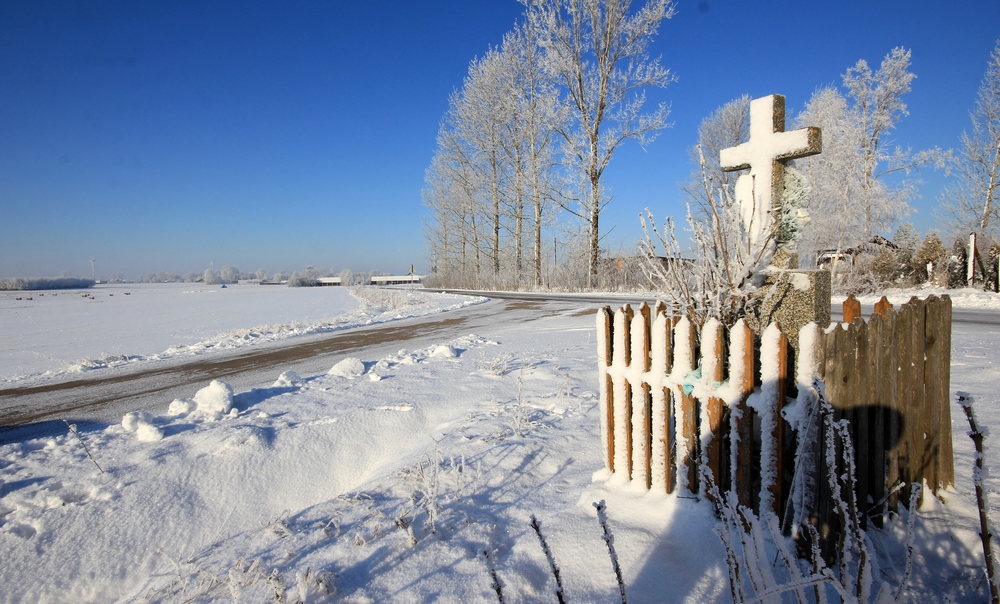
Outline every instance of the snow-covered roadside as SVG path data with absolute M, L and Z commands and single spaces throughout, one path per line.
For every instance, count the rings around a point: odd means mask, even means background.
M 44 292 L 0 292 L 0 384 L 19 384 L 104 369 L 125 367 L 145 362 L 193 357 L 282 341 L 294 337 L 322 334 L 354 327 L 432 314 L 480 303 L 485 299 L 407 290 L 378 290 L 374 288 L 293 288 L 269 286 L 236 285 L 225 288 L 195 284 L 136 284 L 128 285 L 102 285 L 89 290 Z M 368 297 L 360 300 L 352 291 Z
M 189 402 L 161 406 L 163 411 L 99 431 L 30 441 L 0 447 L 0 580 L 2 601 L 271 601 L 281 589 L 285 601 L 496 601 L 489 570 L 495 569 L 507 601 L 555 601 L 555 583 L 529 519 L 534 513 L 561 569 L 568 601 L 613 602 L 618 591 L 592 503 L 605 498 L 631 601 L 729 602 L 723 547 L 712 531 L 715 521 L 706 502 L 654 495 L 602 480 L 600 453 L 593 312 L 568 302 L 563 313 L 499 333 L 487 331 L 417 350 L 338 362 L 328 375 L 280 375 L 273 386 L 236 394 L 227 414 L 225 389 L 216 386 Z M 928 496 L 916 524 L 919 548 L 908 601 L 981 600 L 985 594 L 970 473 L 972 450 L 960 409 L 953 409 L 957 486 L 939 501 Z M 986 426 L 1000 426 L 993 352 L 1000 343 L 1000 331 L 987 326 L 954 326 L 952 391 L 965 390 L 977 398 L 977 413 Z M 897 557 L 904 539 L 899 522 L 871 538 Z M 899 577 L 899 557 L 881 560 L 880 576 Z M 88 459 L 84 443 L 106 474 Z
M 885 295 L 889 302 L 897 306 L 909 301 L 913 297 L 924 299 L 932 295 L 941 296 L 948 295 L 952 300 L 953 308 L 960 309 L 983 309 L 1000 310 L 1000 294 L 984 291 L 974 288 L 950 289 L 934 287 L 925 287 L 921 288 L 901 289 L 887 289 Z M 872 305 L 879 301 L 882 295 L 865 295 L 856 297 L 864 305 Z M 842 303 L 845 297 L 841 296 L 835 298 L 835 303 Z

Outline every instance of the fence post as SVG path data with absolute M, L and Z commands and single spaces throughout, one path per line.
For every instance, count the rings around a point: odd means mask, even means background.
M 651 486 L 651 394 L 649 385 L 645 379 L 640 379 L 638 387 L 632 386 L 631 416 L 632 466 L 631 479 L 642 482 L 647 489 Z M 648 373 L 650 365 L 650 310 L 648 305 L 643 301 L 638 313 L 631 321 L 630 330 L 632 358 L 631 363 L 633 374 L 639 372 Z
M 721 491 L 723 487 L 722 458 L 722 423 L 724 411 L 724 405 L 722 399 L 711 397 L 706 403 L 706 417 L 709 425 L 702 428 L 703 461 L 705 462 L 714 482 Z M 702 371 L 703 378 L 720 384 L 723 379 L 723 325 L 715 319 L 704 324 L 701 341 Z
M 698 412 L 697 403 L 692 391 L 686 394 L 681 386 L 679 392 L 681 410 L 679 419 L 683 448 L 678 447 L 677 455 L 680 459 L 678 466 L 678 481 L 683 476 L 689 492 L 693 494 L 698 492 L 697 462 Z M 674 373 L 680 372 L 683 377 L 694 371 L 695 353 L 695 326 L 687 317 L 683 317 L 674 328 Z
M 650 474 L 650 488 L 658 492 L 667 493 L 672 491 L 674 469 L 671 454 L 672 435 L 670 430 L 671 422 L 671 396 L 669 387 L 656 388 L 652 393 L 651 436 L 653 449 Z M 671 361 L 671 331 L 673 324 L 672 319 L 665 316 L 665 308 L 662 303 L 657 305 L 651 333 L 651 371 L 656 374 L 664 375 L 669 374 Z
M 887 466 L 886 462 L 888 417 L 893 413 L 886 392 L 889 381 L 886 369 L 887 356 L 884 349 L 885 333 L 891 307 L 884 306 L 880 313 L 878 303 L 869 322 L 865 357 L 869 359 L 866 383 L 866 396 L 867 414 L 870 419 L 870 439 L 871 447 L 865 460 L 871 480 L 870 495 L 874 506 L 869 512 L 877 529 L 882 527 L 885 508 L 884 502 L 887 484 L 885 478 L 887 474 Z M 879 304 L 887 301 L 884 295 Z
M 843 302 L 843 322 L 848 323 L 852 323 L 857 318 L 861 316 L 861 307 L 860 303 L 853 294 L 850 294 L 847 299 Z
M 954 484 L 954 475 L 951 425 L 950 416 L 950 391 L 951 305 L 950 297 L 946 296 L 940 298 L 932 296 L 927 299 L 925 307 L 925 357 L 927 361 L 924 368 L 925 400 L 928 412 L 925 425 L 929 435 L 934 435 L 934 442 L 928 443 L 935 448 L 928 485 L 936 492 L 939 488 Z
M 883 317 L 885 317 L 888 310 L 892 309 L 893 305 L 887 301 L 886 296 L 882 296 L 880 300 L 875 304 L 874 309 L 874 313 Z
M 614 381 L 614 416 L 613 421 L 615 429 L 614 446 L 614 464 L 615 472 L 623 472 L 630 480 L 632 475 L 631 408 L 631 384 L 623 374 L 631 364 L 630 335 L 630 328 L 633 312 L 629 304 L 615 312 L 613 333 L 614 337 L 613 365 L 619 378 Z
M 773 512 L 780 517 L 783 501 L 784 465 L 783 460 L 784 422 L 781 412 L 785 404 L 785 394 L 788 375 L 787 362 L 787 338 L 777 323 L 773 323 L 762 333 L 761 354 L 761 398 L 759 406 L 761 417 L 761 486 L 759 512 L 763 513 L 769 500 Z M 764 470 L 770 462 L 772 474 Z
M 732 368 L 737 366 L 741 367 L 742 382 L 740 386 L 740 398 L 736 406 L 737 412 L 733 414 L 736 418 L 735 425 L 731 430 L 731 442 L 732 452 L 731 463 L 734 487 L 741 505 L 753 507 L 753 492 L 754 412 L 747 404 L 747 399 L 754 390 L 755 373 L 754 350 L 754 333 L 741 318 L 731 329 L 730 366 L 731 375 L 735 372 Z
M 597 313 L 597 332 L 599 381 L 601 412 L 602 452 L 606 467 L 609 471 L 614 472 L 615 468 L 614 463 L 614 387 L 608 369 L 611 363 L 611 357 L 613 342 L 613 316 L 610 306 L 605 306 Z

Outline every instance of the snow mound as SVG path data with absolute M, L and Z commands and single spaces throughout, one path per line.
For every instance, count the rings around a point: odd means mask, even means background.
M 152 442 L 162 440 L 164 435 L 161 429 L 152 424 L 153 417 L 151 414 L 143 412 L 129 412 L 123 416 L 121 424 L 125 431 L 131 433 L 135 433 L 139 441 L 148 442 Z
M 168 408 L 168 415 L 173 416 L 187 415 L 194 411 L 197 407 L 197 404 L 191 398 L 179 398 L 171 402 Z
M 449 345 L 442 344 L 432 347 L 428 356 L 432 358 L 455 358 L 458 356 L 455 348 Z
M 154 442 L 162 440 L 164 437 L 163 431 L 155 425 L 148 423 L 140 423 L 136 430 L 136 435 L 138 440 L 144 442 Z
M 145 412 L 129 412 L 123 416 L 121 423 L 124 430 L 129 433 L 136 432 L 141 424 L 148 424 L 152 422 L 152 415 Z
M 359 359 L 355 357 L 348 357 L 339 362 L 329 370 L 328 375 L 330 375 L 347 378 L 352 378 L 359 377 L 365 373 L 365 368 L 363 362 Z
M 202 414 L 212 417 L 218 417 L 224 415 L 229 414 L 232 409 L 234 394 L 232 387 L 228 384 L 219 380 L 212 380 L 208 387 L 203 388 L 196 393 L 193 400 L 197 405 L 197 411 Z
M 302 377 L 294 371 L 283 371 L 275 382 L 274 381 L 273 387 L 298 387 L 302 385 Z

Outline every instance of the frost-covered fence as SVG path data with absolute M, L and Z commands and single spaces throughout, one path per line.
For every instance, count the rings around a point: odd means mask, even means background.
M 602 309 L 597 316 L 601 403 L 602 450 L 608 471 L 658 492 L 704 493 L 701 477 L 709 472 L 721 490 L 735 489 L 742 504 L 781 512 L 789 500 L 799 439 L 815 449 L 801 458 L 815 460 L 816 468 L 799 468 L 814 477 L 825 475 L 817 428 L 818 415 L 808 411 L 816 399 L 812 386 L 813 375 L 822 378 L 837 419 L 849 420 L 858 463 L 859 501 L 872 501 L 871 514 L 888 504 L 894 508 L 901 493 L 895 486 L 925 479 L 932 489 L 954 482 L 948 408 L 951 312 L 950 299 L 932 297 L 926 301 L 912 300 L 897 312 L 880 306 L 881 316 L 820 330 L 812 323 L 801 330 L 795 351 L 776 323 L 757 337 L 742 320 L 730 327 L 709 320 L 700 331 L 686 318 L 669 316 L 664 305 Z M 813 492 L 803 496 L 822 517 L 824 480 L 799 480 Z

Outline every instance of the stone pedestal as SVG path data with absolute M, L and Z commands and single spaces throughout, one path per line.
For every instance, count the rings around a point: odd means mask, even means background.
M 764 279 L 751 306 L 753 310 L 746 318 L 748 325 L 759 335 L 772 322 L 777 322 L 787 336 L 792 347 L 798 349 L 798 331 L 809 322 L 816 322 L 820 328 L 827 328 L 831 319 L 831 286 L 830 273 L 822 269 L 778 269 L 773 267 L 762 275 Z

